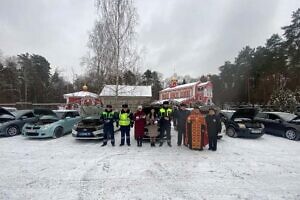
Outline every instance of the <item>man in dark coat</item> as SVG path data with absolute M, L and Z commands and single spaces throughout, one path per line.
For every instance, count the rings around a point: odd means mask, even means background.
M 167 143 L 170 148 L 171 146 L 171 122 L 173 114 L 173 110 L 170 108 L 169 107 L 169 103 L 168 101 L 164 101 L 163 103 L 163 107 L 159 109 L 159 117 L 160 135 L 160 145 L 158 146 L 162 146 L 164 141 L 163 140 L 165 132 L 166 132 L 167 138 Z
M 221 130 L 221 121 L 219 116 L 218 116 L 213 108 L 209 108 L 209 112 L 205 119 L 206 119 L 207 129 L 209 141 L 209 150 L 216 151 L 217 149 L 217 137 L 219 132 L 220 134 Z
M 115 114 L 112 110 L 112 106 L 111 105 L 107 105 L 105 111 L 101 113 L 101 119 L 104 123 L 104 137 L 102 146 L 106 146 L 107 144 L 108 139 L 111 139 L 111 142 L 112 146 L 115 146 L 114 130 L 114 126 L 113 123 L 114 123 L 116 119 L 115 118 Z
M 177 123 L 178 140 L 177 143 L 178 146 L 181 146 L 182 142 L 182 138 L 185 138 L 186 130 L 186 124 L 187 118 L 190 112 L 186 109 L 186 105 L 185 104 L 181 104 L 179 110 L 178 109 L 175 115 L 174 113 L 174 118 L 176 119 Z M 185 137 L 182 137 L 183 136 Z

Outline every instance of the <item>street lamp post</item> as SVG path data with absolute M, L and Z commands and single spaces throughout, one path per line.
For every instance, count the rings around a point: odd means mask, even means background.
M 27 92 L 28 88 L 26 79 L 24 77 L 20 76 L 18 78 L 23 80 L 24 82 L 24 91 L 25 89 L 24 94 L 24 101 L 27 102 Z
M 248 77 L 247 80 L 247 86 L 248 100 L 248 104 L 251 104 L 250 88 L 250 80 L 254 80 L 254 78 L 252 77 Z

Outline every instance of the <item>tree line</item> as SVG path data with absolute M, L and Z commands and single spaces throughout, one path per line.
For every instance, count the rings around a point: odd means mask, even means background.
M 252 48 L 249 46 L 245 46 L 238 54 L 233 62 L 227 61 L 221 66 L 219 67 L 220 73 L 217 75 L 210 75 L 210 78 L 214 84 L 214 102 L 218 104 L 222 104 L 226 102 L 235 102 L 256 104 L 254 103 L 262 104 L 275 103 L 277 99 L 283 95 L 290 99 L 293 99 L 299 102 L 300 81 L 299 77 L 300 73 L 300 9 L 297 9 L 292 15 L 292 19 L 289 25 L 282 27 L 283 35 L 274 34 L 266 40 L 265 45 Z M 287 103 L 286 101 L 280 103 Z
M 0 103 L 27 102 L 40 103 L 63 102 L 63 94 L 65 93 L 74 91 L 73 86 L 70 82 L 65 80 L 63 76 L 56 69 L 52 74 L 50 64 L 45 57 L 35 54 L 24 53 L 16 56 L 0 56 Z
M 67 81 L 62 75 L 60 71 L 56 69 L 52 69 L 50 64 L 46 58 L 40 55 L 26 53 L 15 56 L 6 56 L 0 55 L 0 103 L 30 102 L 35 103 L 62 103 L 66 100 L 63 99 L 63 94 L 69 93 L 82 90 L 83 85 L 87 85 L 90 91 L 99 94 L 104 85 L 98 85 L 97 78 L 93 73 L 88 73 L 74 77 L 74 82 Z M 143 73 L 133 72 L 130 70 L 126 70 L 119 78 L 119 85 L 151 85 L 152 87 L 153 99 L 158 99 L 158 94 L 162 87 L 161 78 L 162 80 L 162 75 L 155 71 L 147 70 Z M 104 82 L 106 84 L 115 84 L 113 77 Z

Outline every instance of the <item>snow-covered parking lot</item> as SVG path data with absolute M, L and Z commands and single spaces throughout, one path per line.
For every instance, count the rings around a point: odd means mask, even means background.
M 76 141 L 70 134 L 58 139 L 34 140 L 26 139 L 21 136 L 0 139 L 0 199 L 6 200 L 15 199 L 57 200 L 62 199 L 72 200 L 107 199 L 187 199 L 191 200 L 208 199 L 252 199 L 261 200 L 268 199 L 272 200 L 279 199 L 300 199 L 300 142 L 290 141 L 283 138 L 266 135 L 259 139 L 254 140 L 244 139 L 236 139 L 225 137 L 219 141 L 218 152 L 205 151 L 193 151 L 183 146 L 177 148 L 176 141 L 176 132 L 173 132 L 172 142 L 173 148 L 167 146 L 151 148 L 148 143 L 139 149 L 133 141 L 131 147 L 114 147 L 110 145 L 100 148 L 101 142 L 97 141 Z M 120 134 L 116 134 L 117 144 L 119 144 Z

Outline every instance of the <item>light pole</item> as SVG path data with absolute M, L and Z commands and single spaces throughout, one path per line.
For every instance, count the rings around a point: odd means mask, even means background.
M 250 93 L 250 80 L 252 80 L 253 82 L 254 78 L 252 77 L 248 77 L 247 80 L 247 86 L 248 100 L 248 104 L 251 104 L 251 99 L 250 96 L 251 98 Z
M 23 80 L 24 82 L 24 90 L 25 88 L 24 95 L 24 101 L 27 102 L 27 92 L 28 88 L 27 85 L 27 81 L 24 77 L 20 76 L 18 78 Z

